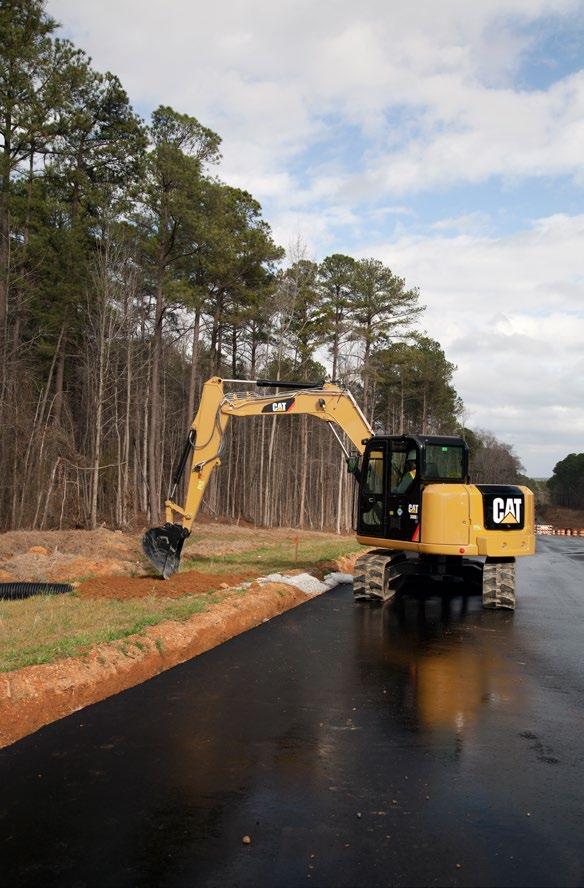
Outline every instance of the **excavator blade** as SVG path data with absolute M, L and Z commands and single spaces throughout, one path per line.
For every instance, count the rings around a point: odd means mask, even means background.
M 150 528 L 144 535 L 142 542 L 143 551 L 163 578 L 167 579 L 178 570 L 184 540 L 189 536 L 189 531 L 179 524 L 166 522 L 163 526 Z

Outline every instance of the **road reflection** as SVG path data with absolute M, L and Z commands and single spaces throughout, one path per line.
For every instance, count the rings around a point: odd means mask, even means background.
M 429 594 L 427 590 L 419 589 L 401 595 L 391 604 L 381 607 L 364 606 L 356 608 L 354 621 L 362 681 L 381 683 L 391 709 L 392 722 L 396 719 L 409 729 L 433 731 L 443 742 L 447 736 L 453 740 L 453 749 L 460 749 L 460 740 L 469 736 L 485 710 L 513 705 L 515 713 L 524 706 L 525 687 L 517 679 L 516 658 L 510 657 L 514 646 L 514 614 L 482 610 L 480 595 Z

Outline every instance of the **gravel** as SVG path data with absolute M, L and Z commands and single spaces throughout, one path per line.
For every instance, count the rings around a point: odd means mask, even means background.
M 334 572 L 325 576 L 323 582 L 308 573 L 303 573 L 292 576 L 289 576 L 276 573 L 258 579 L 259 584 L 270 583 L 281 583 L 293 586 L 300 589 L 308 596 L 313 596 L 318 595 L 333 588 L 338 585 L 352 582 L 353 578 L 352 575 L 339 572 Z

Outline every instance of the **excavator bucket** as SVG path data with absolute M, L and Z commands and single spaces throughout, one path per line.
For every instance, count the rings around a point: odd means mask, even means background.
M 158 572 L 166 579 L 173 575 L 178 569 L 184 540 L 189 536 L 189 531 L 179 524 L 166 522 L 163 526 L 151 528 L 145 533 L 142 542 L 143 551 Z

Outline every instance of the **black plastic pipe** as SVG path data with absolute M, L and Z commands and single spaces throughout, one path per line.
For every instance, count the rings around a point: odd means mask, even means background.
M 6 583 L 0 583 L 0 600 L 17 600 L 26 598 L 37 595 L 50 595 L 67 593 L 72 591 L 73 587 L 69 584 L 48 583 L 34 582 L 8 582 Z

